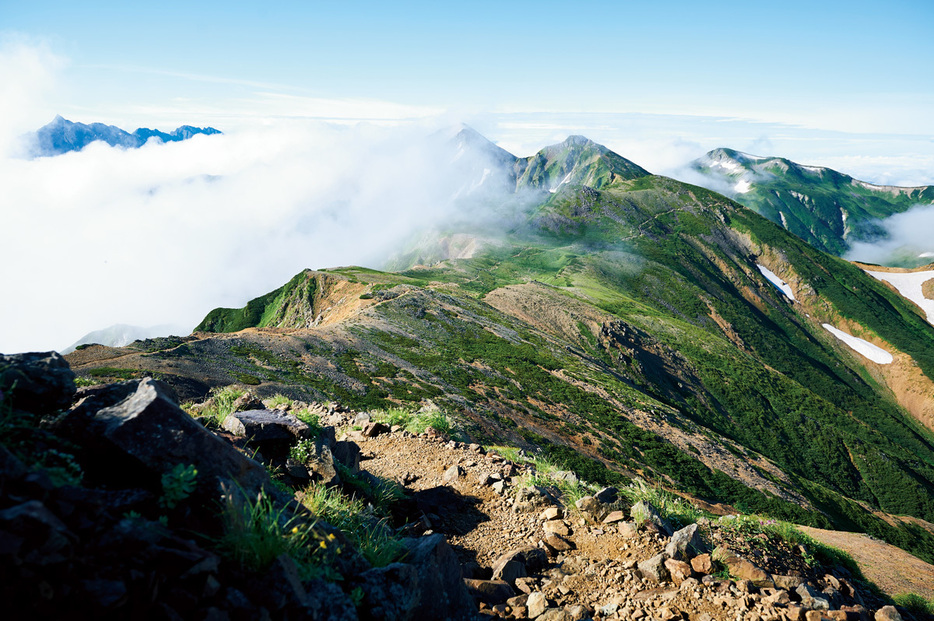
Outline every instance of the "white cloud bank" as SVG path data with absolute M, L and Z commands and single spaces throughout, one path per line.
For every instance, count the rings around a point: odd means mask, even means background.
M 886 239 L 874 242 L 858 242 L 851 244 L 851 248 L 844 258 L 855 261 L 885 265 L 895 261 L 921 263 L 927 262 L 918 259 L 930 259 L 934 250 L 934 205 L 918 205 L 905 212 L 880 220 L 879 225 L 889 234 Z
M 302 269 L 378 263 L 417 227 L 429 226 L 451 216 L 459 180 L 444 174 L 444 147 L 425 137 L 425 128 L 336 127 L 318 122 L 282 122 L 260 129 L 166 144 L 151 142 L 137 150 L 123 150 L 95 142 L 79 152 L 32 160 L 5 158 L 0 164 L 0 211 L 3 215 L 0 243 L 7 256 L 0 280 L 5 302 L 0 309 L 0 352 L 65 347 L 87 332 L 121 322 L 141 326 L 172 323 L 192 327 L 214 306 L 237 306 L 280 285 Z

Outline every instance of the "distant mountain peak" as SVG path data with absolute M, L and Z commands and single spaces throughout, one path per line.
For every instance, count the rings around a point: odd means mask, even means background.
M 848 175 L 829 168 L 802 164 L 777 156 L 758 156 L 727 148 L 716 148 L 694 161 L 691 167 L 703 176 L 702 185 L 717 191 L 725 192 L 737 201 L 785 228 L 817 248 L 842 257 L 849 249 L 852 242 L 884 239 L 888 234 L 878 223 L 882 219 L 920 204 L 934 204 L 934 186 L 908 187 L 882 186 L 860 181 Z
M 198 134 L 211 135 L 223 133 L 212 127 L 201 128 L 188 125 L 183 125 L 168 133 L 153 129 L 139 128 L 132 133 L 115 126 L 101 123 L 84 124 L 71 121 L 57 114 L 52 121 L 35 132 L 32 153 L 35 157 L 60 155 L 67 152 L 80 150 L 95 141 L 102 141 L 112 146 L 119 146 L 125 148 L 139 148 L 151 138 L 156 137 L 163 142 L 176 142 L 188 139 Z

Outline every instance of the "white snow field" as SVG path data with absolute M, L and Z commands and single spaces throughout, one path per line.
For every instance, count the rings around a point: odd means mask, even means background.
M 842 331 L 829 324 L 825 323 L 821 325 L 852 349 L 868 359 L 879 364 L 891 364 L 894 360 L 893 356 L 888 352 L 881 348 L 869 342 Z
M 774 273 L 762 265 L 757 263 L 756 266 L 763 275 L 767 279 L 785 295 L 792 300 L 797 301 L 789 285 Z
M 926 271 L 905 273 L 885 272 L 875 272 L 866 270 L 868 274 L 879 280 L 884 280 L 896 288 L 902 296 L 918 305 L 926 314 L 927 321 L 934 326 L 934 301 L 924 297 L 922 291 L 923 283 L 934 278 L 934 271 L 930 270 Z

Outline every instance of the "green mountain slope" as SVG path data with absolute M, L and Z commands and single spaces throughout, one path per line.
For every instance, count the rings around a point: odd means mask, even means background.
M 784 227 L 817 248 L 838 256 L 844 255 L 853 241 L 872 241 L 885 235 L 885 230 L 879 226 L 878 220 L 907 210 L 916 205 L 934 203 L 934 186 L 908 187 L 882 186 L 867 183 L 827 168 L 801 165 L 783 158 L 754 156 L 730 149 L 715 149 L 692 163 L 692 168 L 705 176 L 710 182 L 710 187 L 724 191 L 740 203 Z
M 818 250 L 761 216 L 714 192 L 627 167 L 626 160 L 575 138 L 526 160 L 544 173 L 527 177 L 550 192 L 498 241 L 470 256 L 392 273 L 356 268 L 301 273 L 282 288 L 250 302 L 244 309 L 216 309 L 198 326 L 202 332 L 184 343 L 138 344 L 136 357 L 121 350 L 121 363 L 173 377 L 194 377 L 209 386 L 247 379 L 262 393 L 284 392 L 313 399 L 334 399 L 360 409 L 432 402 L 459 416 L 474 439 L 541 450 L 592 480 L 614 482 L 638 474 L 693 496 L 808 524 L 863 530 L 934 560 L 934 536 L 915 524 L 884 521 L 876 512 L 908 515 L 934 522 L 934 439 L 913 408 L 934 396 L 934 330 L 904 298 L 850 264 Z M 826 322 L 893 353 L 892 364 L 877 364 L 854 352 L 821 326 Z M 761 265 L 786 281 L 796 297 L 792 302 L 762 274 Z

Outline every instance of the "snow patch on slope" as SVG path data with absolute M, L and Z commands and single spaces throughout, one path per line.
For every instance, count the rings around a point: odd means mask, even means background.
M 750 182 L 744 179 L 740 179 L 734 187 L 734 191 L 739 194 L 743 194 L 749 192 L 751 188 Z
M 790 286 L 773 272 L 762 265 L 757 263 L 756 265 L 762 275 L 785 295 L 793 301 L 797 301 Z
M 830 324 L 824 323 L 822 326 L 845 344 L 858 353 L 870 360 L 879 364 L 890 364 L 894 361 L 894 357 L 890 353 L 879 347 L 862 339 L 853 336 L 836 328 Z
M 879 280 L 885 281 L 895 287 L 901 295 L 919 306 L 926 314 L 927 321 L 934 326 L 934 301 L 924 297 L 922 290 L 922 284 L 934 278 L 934 271 L 927 271 L 903 273 L 887 272 L 875 272 L 866 270 L 868 274 Z
M 553 188 L 548 190 L 551 193 L 556 193 L 558 189 L 560 187 L 568 182 L 571 176 L 573 171 L 568 173 L 562 181 Z

